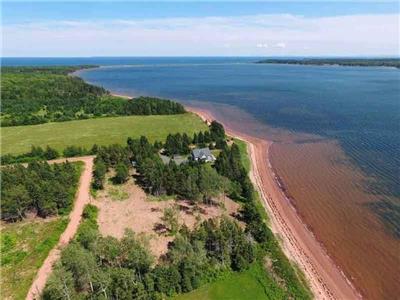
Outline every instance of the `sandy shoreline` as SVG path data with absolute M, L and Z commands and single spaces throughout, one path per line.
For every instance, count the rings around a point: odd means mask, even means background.
M 118 97 L 126 99 L 132 99 L 133 97 L 126 95 L 119 94 L 113 93 L 110 94 L 113 96 Z
M 240 133 L 224 125 L 228 134 L 243 140 L 247 142 L 251 161 L 252 169 L 249 175 L 262 197 L 264 206 L 268 212 L 271 220 L 271 229 L 281 242 L 281 245 L 286 255 L 298 265 L 305 275 L 309 283 L 311 289 L 316 299 L 360 299 L 361 295 L 357 291 L 342 271 L 338 268 L 312 233 L 303 222 L 279 185 L 278 179 L 273 170 L 269 160 L 269 150 L 272 142 Z M 204 120 L 209 121 L 216 119 L 211 112 L 206 110 L 187 106 L 186 109 L 197 114 Z

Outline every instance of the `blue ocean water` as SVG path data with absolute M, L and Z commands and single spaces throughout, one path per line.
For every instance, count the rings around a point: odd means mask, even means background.
M 79 72 L 79 76 L 90 82 L 104 87 L 117 93 L 132 95 L 149 95 L 177 99 L 183 102 L 192 100 L 233 105 L 249 113 L 259 120 L 273 127 L 283 128 L 296 132 L 307 132 L 338 140 L 348 156 L 366 173 L 379 179 L 377 183 L 370 187 L 372 191 L 393 195 L 400 197 L 399 173 L 400 161 L 400 70 L 391 68 L 287 65 L 269 64 L 253 64 L 260 58 L 252 57 L 228 57 L 224 58 L 212 57 L 168 57 L 139 58 L 131 57 L 94 57 L 90 58 L 2 58 L 2 65 L 64 65 L 93 64 L 105 66 L 101 68 Z

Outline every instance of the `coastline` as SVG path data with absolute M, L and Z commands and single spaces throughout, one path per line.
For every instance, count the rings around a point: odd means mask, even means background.
M 277 236 L 283 250 L 290 260 L 294 261 L 303 272 L 316 299 L 362 299 L 361 295 L 355 288 L 350 281 L 329 256 L 324 248 L 300 217 L 279 183 L 279 179 L 273 170 L 272 166 L 269 159 L 269 149 L 273 142 L 250 136 L 233 130 L 224 124 L 227 134 L 246 142 L 248 146 L 249 154 L 251 161 L 251 166 L 250 177 L 257 189 L 262 199 L 262 204 L 268 212 L 270 218 L 272 231 Z M 216 119 L 211 111 L 188 106 L 184 106 L 187 110 L 196 114 L 206 122 Z
M 131 99 L 134 98 L 127 95 L 124 95 L 115 93 L 111 93 L 112 96 L 118 97 L 126 99 Z
M 224 123 L 227 134 L 244 141 L 247 145 L 251 162 L 250 177 L 261 198 L 262 203 L 270 218 L 270 227 L 279 242 L 282 249 L 286 256 L 297 265 L 304 274 L 315 299 L 362 299 L 361 295 L 346 275 L 328 254 L 326 249 L 317 238 L 300 216 L 295 207 L 292 199 L 285 194 L 283 183 L 274 170 L 270 162 L 270 148 L 274 142 L 264 138 L 260 138 L 234 130 Z M 194 113 L 209 124 L 213 120 L 218 120 L 210 109 L 201 108 L 189 105 L 183 103 L 187 111 Z M 111 92 L 113 96 L 129 99 L 134 98 L 129 96 Z

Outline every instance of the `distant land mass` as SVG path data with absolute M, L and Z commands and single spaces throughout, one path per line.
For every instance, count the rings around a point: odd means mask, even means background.
M 256 62 L 257 63 L 263 63 L 286 64 L 311 65 L 328 65 L 351 66 L 374 67 L 391 67 L 400 68 L 400 58 L 339 58 L 297 58 L 293 59 L 267 59 Z

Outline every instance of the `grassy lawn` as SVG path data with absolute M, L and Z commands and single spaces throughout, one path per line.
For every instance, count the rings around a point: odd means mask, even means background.
M 250 168 L 251 164 L 249 156 L 247 152 L 247 144 L 243 140 L 237 139 L 235 137 L 234 142 L 236 144 L 237 144 L 241 153 L 241 160 L 243 165 L 248 172 L 250 171 Z
M 104 145 L 112 144 L 116 143 L 125 144 L 128 137 L 139 137 L 144 134 L 152 142 L 156 140 L 164 140 L 169 133 L 185 132 L 191 136 L 198 131 L 207 129 L 206 125 L 200 118 L 193 114 L 187 113 L 188 114 L 170 115 L 111 117 L 64 122 L 58 122 L 36 125 L 9 127 L 5 127 L 1 129 L 1 134 L 2 154 L 21 154 L 29 151 L 32 145 L 45 147 L 47 145 L 51 146 L 61 151 L 67 146 L 72 145 L 85 147 L 90 149 L 93 144 Z
M 68 217 L 58 217 L 50 220 L 38 219 L 3 225 L 1 227 L 1 264 L 0 268 L 1 272 L 1 277 L 0 281 L 1 285 L 2 299 L 24 299 L 37 272 L 51 249 L 57 244 L 59 237 L 66 227 L 68 221 Z
M 240 273 L 233 273 L 213 283 L 207 284 L 189 293 L 179 295 L 173 298 L 173 300 L 244 300 L 273 299 L 285 299 L 286 294 L 267 274 L 261 265 L 256 263 L 249 269 Z

